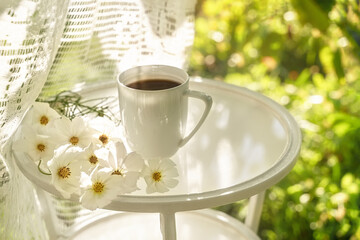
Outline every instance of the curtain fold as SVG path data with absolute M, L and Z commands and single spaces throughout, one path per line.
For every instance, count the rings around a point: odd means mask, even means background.
M 101 81 L 114 81 L 118 72 L 133 66 L 147 64 L 166 64 L 183 68 L 187 68 L 187 60 L 192 46 L 194 35 L 194 16 L 195 0 L 134 0 L 130 1 L 92 0 L 72 0 L 70 4 L 66 19 L 65 27 L 57 55 L 42 93 L 43 97 L 56 94 L 57 92 L 71 88 L 76 85 L 81 86 L 87 83 Z
M 0 130 L 0 167 L 1 171 L 0 190 L 0 199 L 2 208 L 1 235 L 4 239 L 28 239 L 32 237 L 36 239 L 46 239 L 46 233 L 32 185 L 19 171 L 11 157 L 11 136 L 17 128 L 27 108 L 31 106 L 40 93 L 45 83 L 57 50 L 61 38 L 65 20 L 65 16 L 68 6 L 68 1 L 59 1 L 53 0 L 39 1 L 18 0 L 14 1 L 2 1 L 0 5 Z
M 32 184 L 21 173 L 11 157 L 11 136 L 16 130 L 29 106 L 38 98 L 46 98 L 62 91 L 81 87 L 88 83 L 104 81 L 114 81 L 118 73 L 134 65 L 149 64 L 168 64 L 186 69 L 194 37 L 194 14 L 196 0 L 34 0 L 0 0 L 0 7 L 0 233 L 1 239 L 49 239 L 44 222 L 40 217 L 42 210 Z M 64 226 L 60 231 L 67 231 Z

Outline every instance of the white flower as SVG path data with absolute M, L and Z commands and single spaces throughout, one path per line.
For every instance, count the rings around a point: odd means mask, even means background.
M 162 193 L 169 191 L 169 188 L 174 188 L 178 184 L 178 180 L 174 178 L 178 177 L 178 172 L 175 163 L 169 159 L 152 159 L 148 160 L 148 164 L 143 170 L 142 174 L 147 184 L 146 192 L 149 193 L 159 192 Z
M 54 120 L 60 118 L 60 116 L 55 110 L 50 107 L 48 103 L 40 102 L 35 102 L 32 107 L 28 112 L 24 120 L 24 123 L 30 125 L 34 128 L 40 132 L 42 132 L 46 131 L 45 129 L 53 124 Z
M 114 141 L 114 142 L 118 141 L 122 141 L 123 134 L 123 130 L 120 126 L 116 126 L 114 122 L 107 118 L 103 117 L 98 117 L 90 121 L 90 123 L 89 123 L 92 128 L 96 130 L 96 132 L 94 135 L 94 139 L 96 140 L 95 144 L 100 144 L 104 146 L 106 146 L 109 142 Z
M 48 162 L 48 166 L 51 172 L 52 179 L 52 183 L 55 187 L 62 195 L 65 198 L 69 198 L 72 193 L 78 193 L 80 189 L 80 171 L 81 163 L 78 159 L 80 153 L 77 148 L 65 146 L 59 148 L 55 151 L 54 158 Z
M 80 198 L 81 205 L 90 210 L 95 210 L 96 208 L 100 208 L 107 205 L 116 197 L 119 192 L 120 187 L 118 182 L 118 178 L 111 174 L 112 170 L 111 169 L 103 168 L 99 170 L 96 167 L 89 177 L 86 173 L 82 173 L 81 180 L 81 188 L 83 193 Z
M 108 156 L 100 153 L 102 153 L 102 152 L 100 147 L 92 143 L 89 146 L 82 151 L 79 157 L 80 162 L 81 160 L 82 166 L 82 171 L 86 172 L 87 173 L 91 173 L 94 168 L 99 165 L 100 162 L 104 162 L 107 161 Z
M 59 145 L 68 144 L 79 147 L 84 148 L 88 146 L 92 141 L 92 136 L 94 132 L 92 128 L 89 128 L 86 122 L 80 117 L 75 117 L 72 121 L 67 118 L 63 117 L 56 120 L 54 124 L 55 131 L 51 133 L 54 141 Z
M 121 194 L 128 193 L 138 190 L 137 183 L 144 165 L 144 161 L 142 157 L 138 154 L 134 152 L 127 154 L 126 148 L 122 142 L 110 142 L 108 148 L 108 153 L 106 153 L 106 149 L 102 149 L 98 151 L 102 151 L 103 160 L 107 155 L 108 159 L 106 162 L 102 162 L 101 164 L 112 169 L 112 175 L 119 177 L 119 183 L 121 186 Z
M 13 143 L 12 147 L 14 151 L 18 151 L 26 153 L 31 157 L 34 162 L 38 162 L 41 160 L 46 167 L 46 162 L 50 160 L 53 156 L 54 152 L 54 145 L 48 136 L 40 135 L 35 132 L 30 126 L 24 125 L 19 128 L 19 130 L 21 133 Z

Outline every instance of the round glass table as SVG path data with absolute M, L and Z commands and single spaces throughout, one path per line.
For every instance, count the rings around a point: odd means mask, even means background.
M 189 223 L 193 219 L 194 224 L 188 224 L 187 230 L 196 229 L 201 217 L 210 220 L 211 213 L 202 211 L 183 213 L 186 211 L 210 208 L 230 203 L 253 196 L 264 191 L 275 184 L 288 174 L 294 166 L 301 147 L 301 132 L 296 122 L 286 109 L 269 98 L 248 89 L 231 85 L 221 82 L 199 78 L 193 78 L 190 84 L 191 89 L 205 92 L 213 98 L 213 105 L 208 117 L 193 138 L 171 158 L 177 165 L 179 176 L 179 185 L 164 194 L 145 194 L 145 183 L 140 183 L 140 190 L 131 194 L 119 196 L 104 208 L 111 210 L 139 213 L 138 218 L 147 213 L 160 213 L 160 226 L 163 237 L 167 240 L 176 239 L 176 226 L 179 230 L 179 224 L 176 220 Z M 24 154 L 14 153 L 15 159 L 20 169 L 26 177 L 39 187 L 48 192 L 60 196 L 56 189 L 51 185 L 50 176 L 43 175 L 37 170 L 37 166 Z M 117 91 L 115 82 L 84 87 L 79 92 L 85 99 L 114 96 L 108 104 L 114 112 L 118 112 Z M 204 107 L 201 101 L 189 99 L 188 129 L 192 129 L 199 119 Z M 123 213 L 118 220 L 129 218 L 136 218 L 134 213 Z M 209 223 L 209 227 L 218 231 L 225 227 L 220 224 L 217 228 Z M 215 213 L 212 219 L 226 219 Z M 77 201 L 79 196 L 73 195 L 71 199 Z M 146 225 L 146 221 L 140 221 L 139 230 L 142 224 Z M 114 220 L 116 214 L 109 218 L 109 222 Z M 223 220 L 229 223 L 234 220 Z M 177 211 L 179 216 L 175 218 Z

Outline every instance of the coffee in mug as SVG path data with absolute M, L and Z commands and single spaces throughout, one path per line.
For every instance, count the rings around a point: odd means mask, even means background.
M 140 154 L 145 158 L 163 158 L 170 157 L 176 153 L 178 149 L 187 143 L 200 127 L 206 118 L 212 106 L 212 99 L 207 94 L 189 89 L 189 75 L 183 70 L 175 67 L 163 65 L 149 65 L 131 68 L 121 73 L 118 78 L 118 89 L 121 120 L 125 130 L 125 136 L 128 144 L 132 150 Z M 200 99 L 205 103 L 205 109 L 198 123 L 192 131 L 185 137 L 188 109 L 188 97 Z
M 175 81 L 164 79 L 151 79 L 149 80 L 141 80 L 127 85 L 128 87 L 140 90 L 162 90 L 175 87 L 180 85 L 181 83 Z

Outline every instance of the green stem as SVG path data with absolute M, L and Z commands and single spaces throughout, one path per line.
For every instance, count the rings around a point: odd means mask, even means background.
M 40 166 L 42 161 L 43 160 L 40 160 L 38 165 L 38 169 L 42 174 L 47 175 L 51 175 L 51 173 L 44 172 L 41 168 Z

